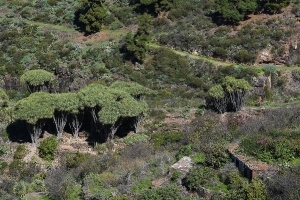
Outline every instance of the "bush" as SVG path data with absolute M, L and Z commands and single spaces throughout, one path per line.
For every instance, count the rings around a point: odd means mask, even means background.
M 151 186 L 152 181 L 151 177 L 147 176 L 149 177 L 147 177 L 143 179 L 139 178 L 140 179 L 136 178 L 134 179 L 134 183 L 131 185 L 130 190 L 132 192 L 137 193 L 141 193 L 147 191 Z
M 266 192 L 265 188 L 262 181 L 258 178 L 255 178 L 250 182 L 245 178 L 240 175 L 237 171 L 233 172 L 233 170 L 230 177 L 229 176 L 229 180 L 228 187 L 229 191 L 226 195 L 226 199 L 234 200 L 237 199 L 247 199 L 251 200 L 258 199 L 265 200 L 267 199 Z
M 23 181 L 19 181 L 21 182 L 17 182 L 14 186 L 13 189 L 13 193 L 18 196 L 22 197 L 23 196 L 27 193 L 28 183 L 27 183 Z
M 161 121 L 165 119 L 166 118 L 166 114 L 161 110 L 152 110 L 149 112 L 149 116 L 152 117 L 156 117 L 154 118 L 158 121 Z M 170 94 L 166 92 L 165 91 L 160 91 L 160 93 L 164 92 L 163 94 L 159 94 L 162 95 L 165 99 L 166 97 L 164 96 L 167 94 L 165 94 L 166 93 L 168 94 L 166 95 L 170 95 Z
M 226 151 L 226 148 L 221 144 L 215 144 L 214 146 L 213 144 L 209 152 L 206 154 L 205 159 L 205 164 L 208 166 L 210 166 L 216 169 L 221 167 L 222 166 L 227 162 L 229 161 L 229 155 Z
M 177 200 L 181 199 L 181 196 L 178 187 L 174 186 L 167 186 L 169 187 L 165 187 L 156 189 L 151 189 L 147 190 L 139 196 L 138 200 L 165 200 L 172 199 Z
M 9 151 L 9 147 L 7 146 L 2 145 L 4 146 L 0 146 L 0 156 L 1 156 L 8 153 Z
M 267 101 L 272 101 L 273 99 L 273 95 L 271 89 L 267 86 L 264 87 L 265 97 Z
M 189 190 L 195 190 L 199 188 L 201 186 L 203 186 L 209 183 L 212 178 L 213 176 L 214 178 L 215 173 L 213 170 L 207 167 L 203 166 L 198 166 L 190 170 L 190 172 L 189 172 L 184 180 L 184 184 L 188 189 Z
M 273 176 L 265 182 L 265 186 L 266 186 L 269 199 L 297 199 L 300 195 L 300 188 L 298 187 L 293 187 L 298 184 L 299 184 L 300 176 L 300 171 L 299 167 L 290 167 L 280 173 L 278 173 Z
M 50 161 L 55 159 L 55 151 L 58 146 L 58 141 L 57 141 L 55 136 L 50 136 L 52 137 L 49 137 L 40 142 L 40 144 L 38 148 L 39 150 L 39 156 L 44 159 Z
M 155 147 L 159 147 L 164 146 L 168 144 L 178 142 L 182 139 L 183 135 L 183 133 L 181 132 L 170 132 L 166 133 L 158 133 L 151 135 L 151 140 L 154 146 Z
M 193 149 L 193 145 L 189 144 L 191 145 L 187 145 L 180 147 L 179 152 L 175 155 L 176 159 L 176 160 L 180 160 L 182 157 L 187 156 L 188 156 L 192 153 Z
M 255 55 L 253 55 L 246 50 L 240 50 L 234 57 L 235 60 L 240 63 L 252 63 L 254 61 L 255 57 Z
M 20 176 L 23 171 L 24 171 L 24 165 L 26 164 L 19 159 L 16 159 L 12 161 L 9 165 L 9 174 L 13 176 Z
M 127 145 L 133 145 L 134 143 L 141 142 L 145 142 L 147 141 L 149 136 L 148 136 L 144 134 L 135 134 L 131 135 L 127 137 L 124 138 L 124 143 Z
M 43 180 L 36 179 L 28 185 L 28 192 L 42 192 L 46 191 L 46 188 Z
M 116 175 L 110 172 L 105 172 L 101 174 L 96 174 L 92 173 L 88 174 L 84 179 L 83 184 L 83 191 L 85 199 L 98 199 L 99 197 L 103 197 L 106 199 L 112 194 L 110 193 L 116 192 L 116 188 L 113 188 L 117 183 Z
M 67 158 L 66 165 L 68 169 L 75 168 L 79 166 L 79 165 L 87 160 L 89 156 L 89 154 L 80 153 L 79 150 L 75 155 L 71 156 L 73 155 L 67 155 Z
M 171 181 L 175 181 L 181 176 L 180 172 L 176 171 L 172 174 Z
M 297 145 L 295 145 L 296 141 L 298 136 L 299 138 L 299 133 L 295 132 L 283 131 L 276 130 L 278 131 L 272 131 L 262 135 L 257 135 L 249 137 L 243 140 L 240 145 L 241 150 L 245 153 L 266 162 L 276 161 L 281 162 L 287 162 L 293 160 L 296 155 L 297 157 Z
M 4 170 L 8 165 L 8 163 L 6 162 L 1 162 L 0 165 L 0 174 L 3 174 Z
M 149 147 L 150 146 L 144 143 L 139 143 L 141 142 L 137 143 L 136 143 L 131 146 L 128 147 L 123 150 L 120 157 L 132 160 L 139 158 L 143 158 L 144 159 L 151 155 L 152 149 L 153 148 Z
M 22 159 L 26 156 L 27 152 L 26 146 L 24 145 L 19 145 L 17 148 L 17 149 L 14 154 L 14 159 Z
M 198 154 L 194 156 L 192 156 L 192 161 L 195 163 L 199 164 L 204 163 L 206 159 L 205 154 L 201 153 Z

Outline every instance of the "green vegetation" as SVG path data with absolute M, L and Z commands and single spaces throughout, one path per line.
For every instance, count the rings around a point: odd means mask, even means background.
M 144 134 L 134 134 L 129 136 L 125 138 L 124 139 L 124 143 L 127 145 L 132 145 L 137 142 L 146 142 L 148 140 L 148 136 Z
M 246 91 L 252 89 L 251 85 L 245 80 L 241 79 L 237 79 L 233 77 L 227 76 L 222 81 L 221 85 L 212 86 L 208 92 L 209 94 L 213 99 L 213 104 L 216 109 L 221 113 L 232 110 L 235 111 L 239 111 L 243 107 L 245 103 Z
M 207 185 L 211 180 L 212 177 L 214 177 L 214 173 L 213 170 L 207 167 L 198 166 L 198 167 L 193 168 L 188 174 L 185 181 L 186 187 L 190 190 L 195 190 L 199 188 L 201 186 Z
M 32 93 L 34 92 L 47 91 L 51 88 L 51 85 L 55 79 L 55 76 L 51 73 L 44 70 L 30 70 L 23 74 L 20 78 L 20 82 L 26 84 L 28 90 Z
M 70 93 L 50 94 L 42 92 L 34 93 L 28 97 L 18 101 L 14 108 L 15 118 L 27 121 L 27 128 L 30 134 L 33 146 L 37 144 L 39 138 L 43 130 L 44 125 L 47 119 L 53 119 L 57 132 L 57 139 L 61 138 L 64 129 L 67 122 L 68 116 L 70 113 L 70 125 L 75 139 L 78 135 L 78 132 L 82 124 L 82 111 L 86 110 L 91 114 L 92 120 L 91 127 L 94 133 L 98 133 L 103 141 L 112 140 L 119 127 L 120 127 L 124 118 L 130 118 L 137 132 L 143 112 L 147 110 L 147 103 L 140 99 L 149 90 L 137 84 L 126 84 L 131 92 L 131 94 L 128 93 L 116 88 L 103 86 L 103 85 L 94 83 L 87 86 L 81 90 L 78 94 L 74 93 Z M 135 96 L 139 100 L 134 99 Z
M 106 12 L 107 12 L 103 6 L 103 5 L 105 1 L 101 0 L 91 1 L 93 0 L 83 0 L 85 1 L 81 1 L 81 12 L 80 16 L 79 21 L 84 24 L 86 33 L 90 33 L 99 32 L 101 29 L 103 21 L 106 16 Z
M 300 149 L 299 142 L 299 132 L 295 131 L 283 130 L 274 130 L 261 135 L 255 135 L 251 137 L 247 138 L 242 141 L 240 146 L 242 151 L 249 155 L 256 157 L 256 158 L 266 162 L 279 162 L 283 163 L 292 161 L 296 158 L 300 158 L 299 149 Z
M 148 49 L 148 47 L 147 43 L 150 42 L 151 36 L 150 38 L 151 30 L 151 25 L 152 19 L 150 15 L 146 14 L 140 16 L 137 20 L 137 22 L 139 26 L 137 31 L 133 36 L 130 32 L 126 37 L 126 42 L 125 47 L 129 53 L 133 56 L 133 58 L 141 62 L 146 58 L 146 53 Z
M 0 0 L 0 174 L 0 199 L 23 199 L 28 193 L 47 192 L 41 199 L 196 199 L 202 199 L 201 190 L 210 190 L 213 199 L 297 199 L 300 193 L 298 187 L 300 178 L 299 169 L 300 150 L 299 133 L 299 96 L 300 74 L 298 68 L 300 63 L 299 44 L 294 38 L 298 38 L 297 18 L 300 14 L 300 1 L 214 0 L 104 0 L 10 0 Z M 240 152 L 255 159 L 275 164 L 279 171 L 267 174 L 267 178 L 247 180 L 231 161 L 227 152 L 228 145 L 240 140 Z M 189 170 L 174 169 L 170 168 L 185 155 L 191 158 L 192 164 Z M 261 106 L 257 107 L 258 97 L 262 98 Z M 29 147 L 29 140 L 37 149 Z M 191 198 L 195 194 L 200 196 Z
M 165 187 L 161 188 L 148 190 L 143 193 L 142 194 L 138 199 L 141 200 L 155 200 L 155 199 L 159 200 L 163 200 L 172 199 L 176 200 L 180 199 L 180 195 L 179 190 L 176 186 L 168 186 L 170 187 Z
M 81 153 L 78 150 L 75 155 L 71 156 L 72 155 L 68 155 L 67 158 L 66 165 L 68 169 L 75 168 L 79 166 L 80 164 L 84 162 L 88 159 L 89 155 Z
M 183 133 L 181 132 L 167 132 L 165 133 L 158 133 L 154 134 L 151 136 L 151 140 L 154 146 L 155 147 L 159 147 L 166 146 L 168 144 L 178 142 L 182 139 L 183 135 Z
M 282 8 L 286 7 L 290 2 L 290 0 L 270 1 L 246 0 L 248 1 L 218 0 L 216 3 L 218 11 L 221 15 L 224 20 L 226 20 L 234 22 L 238 22 L 244 20 L 247 16 L 248 15 L 261 10 L 265 12 L 272 13 L 272 14 L 280 12 Z
M 40 142 L 38 149 L 39 149 L 39 156 L 44 159 L 50 161 L 55 159 L 55 153 L 56 149 L 58 146 L 58 142 L 55 137 L 56 136 L 52 136 L 50 137 L 49 137 Z
M 179 160 L 185 156 L 189 156 L 192 152 L 193 148 L 193 145 L 192 144 L 188 144 L 190 145 L 186 145 L 181 147 L 180 148 L 178 152 L 175 157 L 176 157 L 177 160 Z
M 25 145 L 19 145 L 16 150 L 14 154 L 14 157 L 12 158 L 16 159 L 20 159 L 20 160 L 22 159 L 26 156 L 27 152 Z

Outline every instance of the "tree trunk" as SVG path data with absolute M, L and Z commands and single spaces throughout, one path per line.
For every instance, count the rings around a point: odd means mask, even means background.
M 75 139 L 78 138 L 78 134 L 83 122 L 83 118 L 84 114 L 83 112 L 79 112 L 78 114 L 73 114 L 69 115 L 70 117 L 69 125 L 72 131 L 73 136 Z
M 26 123 L 27 129 L 29 133 L 31 138 L 33 148 L 34 147 L 36 147 L 38 143 L 38 140 L 40 136 L 42 133 L 42 129 L 44 125 L 44 121 L 43 123 L 40 119 L 36 124 L 32 125 L 34 124 Z
M 121 126 L 123 120 L 122 118 L 118 120 L 117 121 L 117 122 L 112 125 L 104 125 L 104 130 L 102 134 L 103 134 L 103 138 L 105 142 L 110 141 L 112 141 L 114 138 L 114 136 L 120 126 Z
M 133 121 L 134 125 L 133 123 L 135 129 L 134 132 L 137 133 L 139 132 L 139 129 L 141 121 L 143 117 L 143 113 L 140 113 L 138 116 L 134 117 L 134 123 Z
M 67 119 L 68 113 L 64 111 L 55 111 L 54 116 L 53 114 L 53 119 L 56 127 L 57 135 L 57 139 L 60 139 L 62 136 L 63 131 L 65 126 L 67 122 Z
M 88 108 L 88 112 L 89 111 L 91 115 L 90 114 L 91 120 L 90 119 L 91 127 L 91 132 L 96 134 L 101 132 L 101 123 L 99 121 L 98 114 L 96 114 L 100 111 L 99 110 L 98 108 Z

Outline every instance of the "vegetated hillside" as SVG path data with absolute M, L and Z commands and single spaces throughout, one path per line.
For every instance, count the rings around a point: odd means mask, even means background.
M 299 92 L 300 78 L 298 44 L 298 29 L 299 1 L 232 1 L 130 0 L 126 1 L 108 0 L 35 0 L 31 1 L 17 0 L 10 1 L 2 0 L 0 4 L 0 87 L 0 145 L 0 199 L 36 198 L 43 199 L 216 199 L 298 199 L 300 192 L 297 186 L 300 178 L 299 169 Z M 238 152 L 267 163 L 278 170 L 271 178 L 258 177 L 249 181 L 239 173 L 229 157 L 226 147 L 231 143 L 241 143 Z M 263 100 L 259 108 L 256 101 L 260 95 Z M 179 169 L 177 165 L 183 165 L 185 169 Z

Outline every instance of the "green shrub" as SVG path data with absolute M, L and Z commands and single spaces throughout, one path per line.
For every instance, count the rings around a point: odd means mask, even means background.
M 127 137 L 124 138 L 124 143 L 127 145 L 133 145 L 134 143 L 141 142 L 145 142 L 147 141 L 149 136 L 148 136 L 144 134 L 135 134 L 131 135 Z
M 129 200 L 129 197 L 126 195 L 115 195 L 117 196 L 110 197 L 109 200 Z
M 217 169 L 224 165 L 225 163 L 229 161 L 229 155 L 226 151 L 226 148 L 221 144 L 215 144 L 213 145 L 212 145 L 209 151 L 205 156 L 205 164 L 208 166 L 210 166 Z
M 240 63 L 252 63 L 254 61 L 255 57 L 255 56 L 250 53 L 246 50 L 242 49 L 244 50 L 240 50 L 234 57 L 235 60 Z
M 27 183 L 23 181 L 19 181 L 21 182 L 17 182 L 14 186 L 13 189 L 13 193 L 18 196 L 22 197 L 23 196 L 27 193 L 28 183 Z
M 35 179 L 34 181 L 29 184 L 27 188 L 28 192 L 42 192 L 46 191 L 46 188 L 43 180 Z
M 151 177 L 146 177 L 148 178 L 140 179 L 136 179 L 130 188 L 131 191 L 135 193 L 141 193 L 145 191 L 151 187 L 152 181 Z
M 262 135 L 257 135 L 249 137 L 243 140 L 240 145 L 240 149 L 245 153 L 263 161 L 268 162 L 276 161 L 281 162 L 287 162 L 293 160 L 295 156 L 297 156 L 298 149 L 297 142 L 297 137 L 299 137 L 299 132 L 285 131 L 281 130 L 274 130 Z
M 89 154 L 80 153 L 79 151 L 74 155 L 67 155 L 67 158 L 66 165 L 68 169 L 74 168 L 78 167 L 81 163 L 85 162 L 89 157 Z
M 25 163 L 21 160 L 19 159 L 14 159 L 9 165 L 9 174 L 13 176 L 18 176 L 24 171 L 24 167 Z
M 22 144 L 23 145 L 18 145 L 17 149 L 14 154 L 14 159 L 22 159 L 26 156 L 27 152 L 26 146 Z
M 166 187 L 154 189 L 149 189 L 147 190 L 139 196 L 138 200 L 167 200 L 171 199 L 173 200 L 177 200 L 181 199 L 180 191 L 179 191 L 178 187 L 174 186 L 168 186 Z
M 3 173 L 5 169 L 8 165 L 8 163 L 6 162 L 1 162 L 0 165 L 0 174 L 4 174 Z
M 180 147 L 179 152 L 175 155 L 176 159 L 176 160 L 180 160 L 182 157 L 187 156 L 188 156 L 192 153 L 193 149 L 193 145 L 189 144 L 191 145 L 187 145 Z
M 249 199 L 253 200 L 258 199 L 265 200 L 266 198 L 266 190 L 261 179 L 257 178 L 254 178 L 250 183 L 246 178 L 241 176 L 241 174 L 237 171 L 232 171 L 228 177 L 229 178 L 228 183 L 227 181 L 229 191 L 226 195 L 226 199 Z
M 71 180 L 73 181 L 66 182 L 63 184 L 63 188 L 62 188 L 64 195 L 63 193 L 64 198 L 63 199 L 77 200 L 81 200 L 82 190 L 80 183 L 79 185 L 75 180 Z
M 223 58 L 221 59 L 226 59 L 227 55 L 227 53 L 225 49 L 221 47 L 217 47 L 214 52 L 215 56 L 218 57 Z
M 152 110 L 149 112 L 149 116 L 151 117 L 155 117 L 156 120 L 161 121 L 165 119 L 166 118 L 166 114 L 161 110 Z
M 101 174 L 99 174 L 89 173 L 84 179 L 83 183 L 84 185 L 83 192 L 84 194 L 94 198 L 91 199 L 98 199 L 99 197 L 103 197 L 106 199 L 114 192 L 116 192 L 116 189 L 112 187 L 116 186 L 117 182 L 116 175 L 110 172 L 105 172 Z
M 195 190 L 199 188 L 201 186 L 208 184 L 215 175 L 215 172 L 210 168 L 203 166 L 196 166 L 195 168 L 191 169 L 189 173 L 187 175 L 184 181 L 184 185 L 189 189 L 187 190 Z
M 111 31 L 112 30 L 116 30 L 123 27 L 123 24 L 119 22 L 112 22 L 110 26 Z
M 206 159 L 205 154 L 201 153 L 198 154 L 194 156 L 192 156 L 192 161 L 195 163 L 199 164 L 204 163 Z
M 58 141 L 57 141 L 55 136 L 50 136 L 52 137 L 49 137 L 40 142 L 40 144 L 38 148 L 39 150 L 39 156 L 44 159 L 50 161 L 55 159 L 55 151 L 58 146 Z
M 0 156 L 1 156 L 8 153 L 9 151 L 9 147 L 7 146 L 0 146 Z
M 273 95 L 271 89 L 267 86 L 264 87 L 265 97 L 267 101 L 272 101 L 273 99 Z
M 151 135 L 151 140 L 154 146 L 155 147 L 159 147 L 164 146 L 168 144 L 178 142 L 182 139 L 183 135 L 183 133 L 181 132 L 169 132 L 165 133 L 158 133 Z
M 171 181 L 175 181 L 179 178 L 180 178 L 181 175 L 180 172 L 176 171 L 172 174 Z

